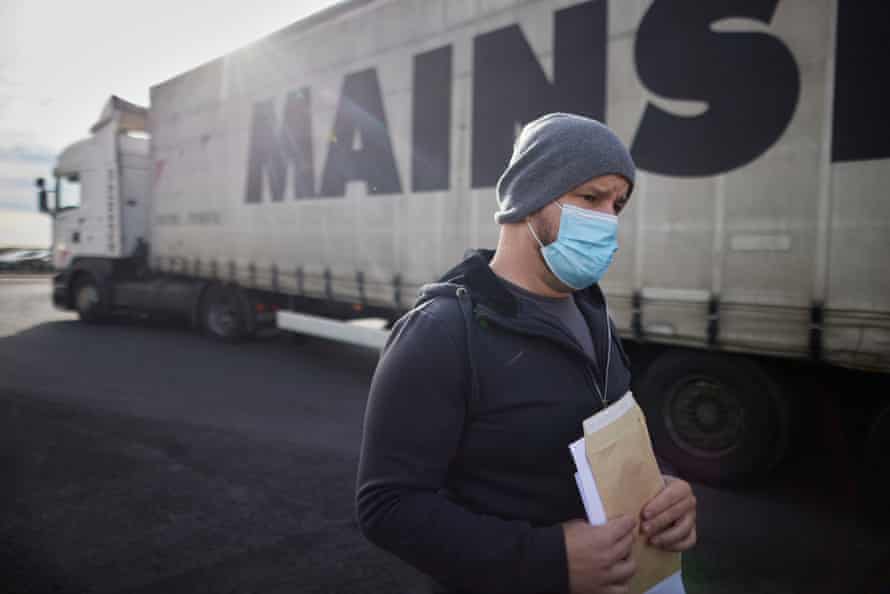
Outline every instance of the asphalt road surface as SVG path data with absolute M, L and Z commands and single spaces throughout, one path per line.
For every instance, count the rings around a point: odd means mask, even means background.
M 423 576 L 362 540 L 354 520 L 353 491 L 367 388 L 377 359 L 374 351 L 313 339 L 272 336 L 241 345 L 216 344 L 177 324 L 137 321 L 92 326 L 51 308 L 47 278 L 0 278 L 0 568 L 0 592 L 250 593 L 408 593 L 422 590 Z M 854 471 L 856 454 L 817 433 L 770 481 L 744 490 L 717 490 L 698 485 L 700 545 L 683 559 L 688 593 L 784 594 L 789 593 L 887 594 L 890 590 L 890 539 L 872 514 L 861 506 L 863 487 Z

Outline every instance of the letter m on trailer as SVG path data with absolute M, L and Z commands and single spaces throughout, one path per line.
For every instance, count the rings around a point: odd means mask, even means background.
M 314 196 L 314 179 L 311 116 L 311 96 L 308 87 L 287 94 L 280 128 L 276 119 L 274 99 L 255 103 L 252 114 L 247 177 L 245 187 L 245 203 L 262 202 L 264 179 L 268 182 L 268 192 L 272 201 L 279 202 L 284 200 L 288 176 L 288 169 L 292 167 L 293 193 L 294 198 L 308 198 Z

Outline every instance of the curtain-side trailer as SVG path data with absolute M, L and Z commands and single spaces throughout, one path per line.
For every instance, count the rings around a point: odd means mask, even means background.
M 520 125 L 545 112 L 567 110 L 605 121 L 629 146 L 640 170 L 632 198 L 620 221 L 620 251 L 602 283 L 618 328 L 643 354 L 637 384 L 661 452 L 683 472 L 710 481 L 734 480 L 773 465 L 789 436 L 788 395 L 774 378 L 786 359 L 890 372 L 890 131 L 886 115 L 888 56 L 882 47 L 889 21 L 886 5 L 875 0 L 746 0 L 701 3 L 688 0 L 493 0 L 462 2 L 419 0 L 354 0 L 342 3 L 151 88 L 148 109 L 112 96 L 88 137 L 59 156 L 55 205 L 41 204 L 54 213 L 55 303 L 93 321 L 122 310 L 183 315 L 213 336 L 229 340 L 249 335 L 262 323 L 379 347 L 387 332 L 347 322 L 368 316 L 392 321 L 411 306 L 416 290 L 458 261 L 467 248 L 495 246 L 494 189 Z M 877 437 L 890 433 L 886 400 L 871 429 Z

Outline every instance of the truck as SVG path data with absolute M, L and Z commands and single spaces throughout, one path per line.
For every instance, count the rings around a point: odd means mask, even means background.
M 802 397 L 780 380 L 793 364 L 854 368 L 887 377 L 890 367 L 890 120 L 886 116 L 890 59 L 883 45 L 889 22 L 887 4 L 874 0 L 609 0 L 347 0 L 151 88 L 147 108 L 112 95 L 86 139 L 67 147 L 57 159 L 54 189 L 38 180 L 40 209 L 53 215 L 54 303 L 90 323 L 128 312 L 181 316 L 217 340 L 238 341 L 267 326 L 380 348 L 393 321 L 410 309 L 417 291 L 459 261 L 467 248 L 496 245 L 495 187 L 521 125 L 548 111 L 574 112 L 606 122 L 630 148 L 639 172 L 629 205 L 620 217 L 619 254 L 602 282 L 612 317 L 636 359 L 635 389 L 646 410 L 656 448 L 679 472 L 698 480 L 721 484 L 763 475 L 780 460 L 794 434 L 794 409 Z M 868 399 L 874 444 L 886 444 L 890 420 L 885 394 Z

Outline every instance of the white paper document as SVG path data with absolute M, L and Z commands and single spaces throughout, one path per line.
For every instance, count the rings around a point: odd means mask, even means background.
M 606 524 L 607 518 L 603 503 L 596 485 L 596 481 L 587 461 L 584 439 L 582 438 L 568 446 L 578 471 L 575 476 L 582 502 L 589 521 L 594 525 Z M 648 590 L 644 594 L 685 594 L 685 589 L 680 571 L 678 571 Z M 585 433 L 596 430 L 621 416 L 626 410 L 616 408 L 613 412 L 609 406 L 608 415 L 603 416 L 595 425 L 585 424 Z
M 570 445 L 570 450 L 578 470 L 576 476 L 582 501 L 589 521 L 594 525 L 601 525 L 606 523 L 607 519 L 603 504 L 596 486 L 595 480 L 586 459 L 585 446 L 583 437 Z

